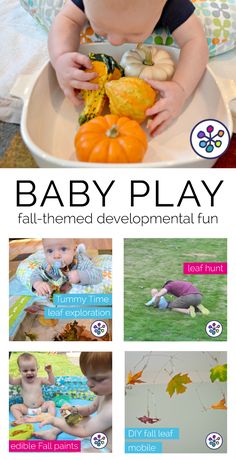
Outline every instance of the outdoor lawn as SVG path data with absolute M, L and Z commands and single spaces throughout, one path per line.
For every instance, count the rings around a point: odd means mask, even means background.
M 183 262 L 227 262 L 227 239 L 194 239 L 126 239 L 124 243 L 124 295 L 125 317 L 125 340 L 130 341 L 221 341 L 227 340 L 227 275 L 183 275 Z M 151 307 L 145 307 L 145 303 L 151 298 L 150 289 L 154 287 L 160 290 L 166 280 L 188 280 L 198 287 L 203 296 L 202 304 L 210 310 L 209 317 L 198 314 L 194 319 L 187 315 L 169 310 L 161 310 Z M 223 333 L 217 338 L 208 337 L 205 331 L 206 324 L 213 320 L 218 320 L 223 326 Z M 170 300 L 170 296 L 165 297 Z
M 36 352 L 31 353 L 37 360 L 39 368 L 38 372 L 38 376 L 43 377 L 48 377 L 44 369 L 45 366 L 51 364 L 53 368 L 53 372 L 55 376 L 81 376 L 83 375 L 80 369 L 79 365 L 75 364 L 67 357 L 65 353 L 58 353 Z M 17 363 L 17 358 L 21 353 L 12 352 L 11 354 L 9 366 L 9 372 L 12 377 L 17 377 L 20 375 Z M 79 361 L 79 359 L 76 360 Z

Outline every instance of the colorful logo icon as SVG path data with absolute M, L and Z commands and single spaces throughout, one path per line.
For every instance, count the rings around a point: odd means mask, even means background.
M 214 450 L 219 449 L 223 443 L 223 439 L 221 435 L 219 433 L 213 432 L 208 434 L 205 440 L 207 447 Z
M 107 434 L 105 434 L 101 432 L 96 432 L 98 433 L 93 434 L 91 438 L 90 439 L 91 444 L 94 448 L 98 449 L 102 449 L 102 448 L 106 447 L 107 443 L 108 443 L 108 439 L 106 435 Z
M 98 321 L 93 322 L 90 329 L 92 333 L 95 337 L 102 337 L 106 335 L 108 330 L 108 326 L 107 326 L 106 322 L 98 320 Z
M 200 122 L 194 127 L 191 133 L 190 138 L 190 142 L 192 147 L 196 154 L 206 159 L 212 159 L 217 158 L 223 154 L 227 149 L 229 145 L 230 141 L 230 134 L 226 126 L 221 122 L 217 120 L 212 119 L 208 119 Z
M 208 336 L 213 338 L 218 337 L 220 336 L 223 330 L 223 326 L 222 325 L 219 321 L 213 321 L 215 320 L 208 322 L 205 329 Z

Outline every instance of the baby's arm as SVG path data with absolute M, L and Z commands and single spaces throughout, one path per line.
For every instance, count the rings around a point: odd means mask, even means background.
M 38 296 L 41 296 L 50 295 L 52 290 L 49 283 L 43 280 L 41 276 L 40 271 L 37 267 L 33 272 L 30 279 L 30 283 L 31 285 L 32 291 L 35 291 Z
M 102 280 L 102 271 L 94 265 L 92 261 L 90 260 L 88 256 L 84 255 L 82 255 L 77 268 L 78 269 L 72 270 L 68 273 L 67 274 L 69 281 L 73 284 L 77 284 L 79 283 L 83 285 L 92 284 L 97 284 L 101 282 Z
M 171 121 L 179 115 L 187 98 L 191 95 L 199 82 L 206 68 L 208 60 L 208 50 L 207 43 L 203 28 L 199 20 L 194 13 L 184 23 L 173 32 L 173 36 L 181 49 L 179 59 L 175 73 L 171 81 L 167 82 L 156 82 L 152 80 L 149 81 L 152 86 L 160 91 L 161 99 L 151 108 L 146 111 L 147 116 L 155 116 L 149 124 L 148 128 L 152 134 L 156 133 L 160 133 L 169 125 Z
M 94 402 L 88 405 L 84 406 L 72 406 L 68 404 L 65 404 L 61 407 L 60 412 L 63 412 L 64 410 L 68 410 L 73 413 L 79 413 L 81 416 L 86 417 L 92 414 L 97 411 L 98 405 L 98 400 L 97 398 Z
M 55 377 L 53 373 L 52 367 L 51 365 L 47 365 L 46 367 L 45 365 L 45 371 L 46 371 L 48 375 L 48 379 L 46 379 L 42 378 L 41 382 L 42 386 L 43 384 L 48 385 L 55 385 Z
M 168 291 L 167 290 L 166 288 L 162 288 L 159 292 L 158 290 L 158 298 L 160 298 L 162 296 L 166 295 Z
M 71 435 L 82 438 L 90 436 L 97 432 L 103 432 L 110 428 L 112 424 L 112 406 L 111 404 L 108 406 L 97 415 L 92 417 L 87 417 L 80 422 L 74 426 L 69 426 L 63 418 L 53 417 L 55 416 L 49 417 L 45 421 L 40 424 L 40 427 L 44 426 L 44 425 L 49 423 L 60 430 Z
M 57 75 L 58 82 L 66 97 L 67 97 L 77 106 L 79 102 L 76 96 L 76 89 L 98 89 L 98 85 L 90 83 L 88 82 L 97 76 L 97 74 L 93 72 L 86 73 L 82 70 L 83 68 L 92 69 L 92 65 L 90 60 L 88 57 L 78 53 L 80 38 L 80 32 L 86 21 L 86 16 L 80 9 L 69 0 L 61 11 L 56 17 L 51 28 L 49 33 L 48 46 L 50 58 Z
M 9 377 L 9 384 L 12 385 L 21 385 L 21 377 L 13 378 L 10 374 Z

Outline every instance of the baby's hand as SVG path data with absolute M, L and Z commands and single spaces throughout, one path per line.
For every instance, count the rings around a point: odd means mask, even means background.
M 51 293 L 51 288 L 49 284 L 49 283 L 42 281 L 36 281 L 33 285 L 33 287 L 35 290 L 38 296 L 43 296 L 52 294 Z
M 72 284 L 76 284 L 80 282 L 80 280 L 79 275 L 77 270 L 71 270 L 71 271 L 67 273 L 68 278 L 70 283 Z
M 175 118 L 180 114 L 183 106 L 185 102 L 186 98 L 184 90 L 177 82 L 173 81 L 157 81 L 145 79 L 152 87 L 160 92 L 161 98 L 155 103 L 153 107 L 147 109 L 146 114 L 148 117 L 150 116 L 154 117 L 148 123 L 148 128 L 151 135 L 159 134 L 164 131 L 171 122 Z
M 63 411 L 69 410 L 71 413 L 72 407 L 71 405 L 66 403 L 67 404 L 63 404 L 60 409 L 61 414 Z
M 95 72 L 85 72 L 84 69 L 92 69 L 92 64 L 90 59 L 86 56 L 76 52 L 69 52 L 63 54 L 59 56 L 55 64 L 55 68 L 57 76 L 58 82 L 65 95 L 74 105 L 78 106 L 81 103 L 76 95 L 79 89 L 95 90 L 98 89 L 98 85 L 93 83 L 88 82 L 98 76 Z
M 74 406 L 72 406 L 68 404 L 65 404 L 61 406 L 60 410 L 61 414 L 63 411 L 67 411 L 67 410 L 72 413 L 78 413 L 78 408 Z
M 46 367 L 44 368 L 47 373 L 51 373 L 52 371 L 52 366 L 50 365 L 46 365 L 48 366 L 44 366 Z

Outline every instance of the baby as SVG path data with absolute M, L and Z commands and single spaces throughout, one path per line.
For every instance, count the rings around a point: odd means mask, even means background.
M 78 52 L 80 40 L 80 33 L 88 18 L 94 32 L 104 37 L 113 45 L 120 45 L 126 42 L 138 43 L 144 41 L 158 25 L 169 29 L 181 50 L 175 73 L 171 81 L 163 82 L 148 80 L 152 87 L 160 92 L 161 97 L 146 113 L 147 117 L 152 117 L 152 121 L 147 125 L 151 134 L 160 133 L 170 124 L 173 119 L 179 115 L 186 101 L 198 84 L 205 70 L 208 59 L 208 50 L 207 43 L 201 23 L 194 13 L 194 6 L 190 0 L 74 0 L 68 0 L 64 8 L 57 16 L 50 31 L 48 44 L 51 61 L 56 72 L 59 84 L 64 93 L 75 105 L 80 105 L 77 96 L 78 90 L 83 89 L 91 90 L 98 89 L 98 85 L 89 82 L 97 76 L 95 72 L 84 72 L 84 69 L 92 69 L 92 64 L 89 58 Z
M 45 260 L 40 267 L 37 267 L 33 272 L 30 280 L 32 289 L 39 296 L 51 295 L 54 290 L 59 290 L 60 292 L 64 292 L 70 288 L 72 284 L 76 284 L 80 283 L 84 285 L 91 284 L 96 284 L 102 281 L 102 271 L 94 265 L 90 259 L 85 253 L 84 245 L 77 245 L 76 239 L 63 239 L 59 238 L 49 239 L 48 238 L 42 240 L 45 257 Z
M 97 396 L 95 401 L 87 406 L 71 406 L 66 404 L 61 407 L 61 413 L 69 411 L 74 414 L 80 414 L 83 418 L 81 421 L 73 426 L 69 425 L 64 418 L 60 418 L 53 416 L 49 417 L 39 425 L 42 426 L 49 423 L 54 426 L 52 429 L 35 433 L 33 434 L 37 437 L 48 440 L 52 440 L 56 438 L 60 432 L 64 432 L 80 438 L 90 437 L 97 432 L 101 432 L 105 433 L 108 439 L 108 449 L 111 450 L 112 418 L 112 352 L 82 352 L 80 355 L 80 366 L 83 373 L 87 378 L 87 384 L 92 392 Z M 90 415 L 96 412 L 95 417 Z
M 33 421 L 32 416 L 37 416 L 46 412 L 52 416 L 54 416 L 56 412 L 54 401 L 44 401 L 42 390 L 42 385 L 54 385 L 55 381 L 51 365 L 46 365 L 45 370 L 48 376 L 48 379 L 37 376 L 38 370 L 38 366 L 36 358 L 32 354 L 24 353 L 18 356 L 17 362 L 21 377 L 14 378 L 9 375 L 9 383 L 12 385 L 21 385 L 23 402 L 22 404 L 13 404 L 10 408 L 11 412 L 15 418 L 15 421 L 11 424 L 16 425 Z
M 163 310 L 167 308 L 169 303 L 165 298 L 163 295 L 159 297 L 158 296 L 159 294 L 157 289 L 155 288 L 154 287 L 151 291 L 151 298 L 147 303 L 146 301 L 145 306 L 149 306 L 147 307 L 153 306 L 160 309 L 161 310 Z

